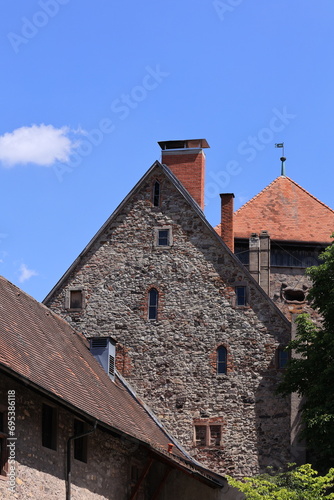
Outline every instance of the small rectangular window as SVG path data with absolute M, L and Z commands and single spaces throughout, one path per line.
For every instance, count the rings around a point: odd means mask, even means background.
M 155 227 L 154 230 L 154 246 L 157 247 L 171 247 L 173 244 L 172 227 L 170 226 L 163 226 L 161 227 Z
M 195 428 L 195 440 L 196 446 L 205 446 L 206 444 L 206 434 L 207 428 L 206 426 L 196 425 Z
M 227 372 L 227 351 L 225 347 L 224 346 L 220 346 L 217 350 L 217 374 L 226 374 Z
M 221 445 L 221 426 L 219 425 L 211 425 L 210 428 L 210 445 L 212 446 L 216 446 L 216 447 Z
M 43 403 L 42 408 L 42 445 L 47 448 L 55 450 L 57 449 L 57 409 L 53 407 Z
M 246 287 L 244 286 L 237 286 L 236 288 L 235 286 L 236 300 L 236 305 L 238 306 L 242 306 L 246 305 Z
M 157 319 L 158 311 L 158 291 L 154 288 L 153 288 L 149 291 L 148 302 L 148 319 L 151 320 L 155 320 Z
M 82 291 L 80 290 L 71 290 L 70 293 L 70 303 L 69 305 L 70 309 L 82 309 Z
M 284 348 L 279 348 L 278 351 L 278 368 L 281 369 L 285 368 L 286 365 L 289 360 L 289 351 L 288 351 Z
M 88 437 L 84 436 L 77 439 L 74 439 L 74 458 L 80 461 L 87 463 L 87 451 Z M 74 422 L 74 435 L 79 435 L 85 433 L 87 429 L 85 424 L 83 421 L 75 419 Z
M 163 229 L 158 231 L 158 245 L 161 246 L 168 246 L 169 244 L 169 229 Z
M 153 186 L 153 204 L 155 207 L 159 207 L 160 205 L 160 183 L 157 181 L 156 181 Z

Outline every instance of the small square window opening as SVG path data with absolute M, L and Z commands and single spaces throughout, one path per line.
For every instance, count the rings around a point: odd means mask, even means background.
M 80 290 L 71 290 L 70 293 L 70 305 L 69 303 L 70 309 L 82 309 L 82 302 L 83 304 L 82 295 L 82 291 Z
M 170 241 L 169 234 L 170 233 L 169 229 L 163 229 L 158 231 L 158 246 L 168 246 L 169 244 L 169 239 Z

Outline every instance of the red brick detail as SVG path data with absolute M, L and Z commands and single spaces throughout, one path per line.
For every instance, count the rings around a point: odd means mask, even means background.
M 205 156 L 202 150 L 198 152 L 189 154 L 171 154 L 169 149 L 168 154 L 165 154 L 162 150 L 162 163 L 168 166 L 174 174 L 188 191 L 202 209 L 204 211 L 204 193 L 205 171 Z
M 221 346 L 225 347 L 227 352 L 227 375 L 232 372 L 233 372 L 234 368 L 234 366 L 229 346 L 225 344 L 219 343 L 221 344 L 217 344 L 214 350 L 210 352 L 209 356 L 209 360 L 211 368 L 212 373 L 217 375 L 217 349 Z
M 130 349 L 127 347 L 121 344 L 117 343 L 116 348 L 116 368 L 121 375 L 127 377 L 128 375 L 129 377 L 132 372 L 133 368 L 131 358 L 129 354 Z
M 164 308 L 164 299 L 165 295 L 163 290 L 156 284 L 153 284 L 148 287 L 147 286 L 146 292 L 145 292 L 141 302 L 140 309 L 142 311 L 142 315 L 144 320 L 148 320 L 148 313 L 149 295 L 149 291 L 152 289 L 156 289 L 158 292 L 158 308 L 157 321 L 161 320 L 166 319 L 164 315 L 163 316 Z
M 230 193 L 225 193 L 220 195 L 221 197 L 221 223 L 220 227 L 221 231 L 221 237 L 226 245 L 229 247 L 232 252 L 234 252 L 234 194 Z

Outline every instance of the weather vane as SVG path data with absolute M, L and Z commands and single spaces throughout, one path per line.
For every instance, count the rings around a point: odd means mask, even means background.
M 283 153 L 281 158 L 280 159 L 282 163 L 281 168 L 281 176 L 285 176 L 285 166 L 284 162 L 286 161 L 286 157 L 284 155 L 284 142 L 282 143 L 276 143 L 275 146 L 277 148 L 281 148 L 283 149 Z

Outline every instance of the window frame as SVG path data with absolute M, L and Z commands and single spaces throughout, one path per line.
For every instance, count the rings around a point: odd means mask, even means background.
M 157 321 L 158 319 L 159 296 L 159 292 L 156 287 L 151 287 L 148 292 L 148 312 L 147 316 L 149 321 Z M 153 298 L 153 292 L 156 292 L 156 297 L 155 295 L 156 300 L 154 301 L 150 300 Z M 152 311 L 155 314 L 151 315 Z
M 42 403 L 41 418 L 41 439 L 43 447 L 57 452 L 58 444 L 58 410 L 56 407 L 44 402 Z M 46 410 L 51 412 L 51 422 L 46 422 L 47 415 L 45 413 Z
M 247 286 L 243 284 L 236 284 L 238 285 L 234 285 L 235 297 L 235 306 L 238 307 L 244 307 L 248 305 L 248 293 Z M 243 290 L 243 303 L 239 303 L 239 299 L 240 297 L 238 293 L 238 290 Z
M 87 463 L 88 459 L 88 434 L 79 438 L 72 440 L 74 441 L 73 446 L 73 455 L 74 459 L 79 461 L 83 463 Z M 87 432 L 87 425 L 84 421 L 74 417 L 73 422 L 73 435 L 75 436 Z
M 84 291 L 82 287 L 70 287 L 66 292 L 65 304 L 65 308 L 69 310 L 74 312 L 77 311 L 82 311 L 84 308 L 85 302 L 85 298 Z M 81 307 L 71 307 L 71 294 L 77 292 L 81 292 Z
M 162 225 L 164 226 L 155 227 L 154 230 L 154 245 L 156 248 L 163 249 L 169 248 L 173 245 L 173 241 L 172 228 L 170 225 Z M 166 231 L 168 232 L 167 237 L 167 244 L 165 245 L 160 244 L 160 232 L 162 231 Z
M 219 345 L 216 350 L 216 371 L 217 375 L 227 375 L 228 352 L 227 348 L 223 345 Z M 220 353 L 224 353 L 224 360 L 220 360 L 219 357 L 220 357 Z M 222 371 L 220 369 L 222 365 L 224 367 Z
M 221 448 L 223 445 L 222 439 L 223 433 L 223 425 L 221 422 L 207 421 L 199 421 L 194 423 L 194 436 L 193 443 L 196 448 L 216 448 L 214 449 Z M 215 427 L 220 428 L 219 437 L 219 443 L 212 444 L 212 434 Z M 197 429 L 201 428 L 205 429 L 204 438 L 204 444 L 198 444 L 199 439 L 197 439 Z
M 152 187 L 152 205 L 157 208 L 161 206 L 161 184 L 158 180 L 154 180 Z
M 277 349 L 276 359 L 277 367 L 278 370 L 284 370 L 286 367 L 290 359 L 290 353 L 286 348 L 286 346 L 279 346 Z M 283 358 L 282 360 L 282 356 L 283 354 Z

